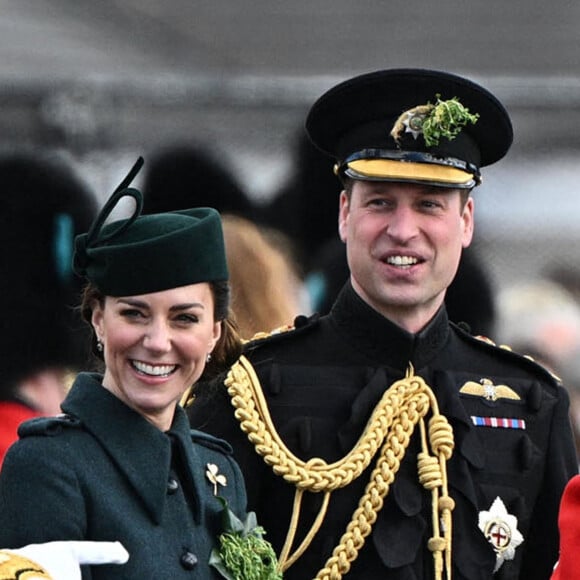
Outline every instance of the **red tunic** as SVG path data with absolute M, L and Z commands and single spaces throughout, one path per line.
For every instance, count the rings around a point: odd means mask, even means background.
M 14 401 L 0 401 L 0 468 L 1 468 L 4 457 L 10 445 L 18 439 L 17 430 L 19 425 L 25 420 L 39 416 L 39 413 L 21 403 Z
M 563 580 L 579 578 L 580 570 L 580 560 L 579 556 L 580 538 L 580 475 L 576 475 L 569 482 L 564 491 L 560 505 L 559 518 L 560 540 L 560 553 L 559 562 L 550 580 Z

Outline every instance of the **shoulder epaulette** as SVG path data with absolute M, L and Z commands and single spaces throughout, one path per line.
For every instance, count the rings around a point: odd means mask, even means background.
M 214 450 L 230 455 L 233 454 L 233 450 L 230 444 L 224 440 L 216 437 L 204 432 L 192 429 L 190 432 L 192 441 L 205 447 Z
M 249 340 L 245 342 L 245 348 L 251 348 L 265 342 L 270 342 L 291 337 L 297 334 L 308 330 L 316 326 L 320 319 L 320 315 L 316 314 L 309 316 L 301 315 L 296 317 L 292 325 L 287 325 L 276 328 L 268 332 L 258 332 Z
M 511 360 L 524 365 L 533 372 L 539 372 L 546 379 L 561 383 L 561 378 L 556 375 L 532 357 L 515 351 L 508 345 L 502 344 L 498 344 L 488 337 L 480 335 L 473 335 L 454 325 L 458 332 L 459 336 L 472 342 L 501 353 Z
M 63 414 L 53 417 L 40 417 L 31 419 L 24 422 L 18 427 L 18 434 L 21 438 L 29 436 L 55 436 L 60 434 L 65 430 L 71 428 L 80 428 L 81 424 L 80 420 L 68 414 Z

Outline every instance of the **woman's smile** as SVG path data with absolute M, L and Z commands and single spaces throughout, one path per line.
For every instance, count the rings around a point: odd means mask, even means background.
M 175 372 L 179 365 L 171 364 L 173 365 L 165 364 L 152 364 L 136 360 L 131 360 L 130 363 L 135 370 L 139 373 L 147 376 L 160 377 L 168 377 Z
M 201 376 L 207 359 L 221 333 L 221 324 L 214 319 L 214 299 L 209 283 L 199 283 L 139 296 L 121 297 L 106 297 L 104 304 L 93 311 L 93 323 L 96 332 L 104 346 L 105 371 L 103 385 L 129 406 L 163 429 L 169 428 L 177 404 L 183 395 Z

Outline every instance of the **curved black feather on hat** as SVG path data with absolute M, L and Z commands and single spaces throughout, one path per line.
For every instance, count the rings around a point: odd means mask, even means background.
M 113 193 L 102 209 L 87 235 L 87 244 L 90 246 L 92 242 L 96 239 L 102 227 L 122 197 L 128 196 L 133 197 L 136 203 L 135 209 L 131 217 L 127 221 L 123 223 L 118 232 L 115 230 L 107 236 L 100 239 L 101 244 L 105 242 L 119 234 L 132 224 L 135 219 L 141 214 L 143 206 L 143 199 L 140 191 L 133 188 L 129 188 L 129 186 L 144 164 L 144 159 L 140 156 L 135 164 Z
M 140 191 L 129 186 L 144 164 L 144 157 L 139 157 L 127 175 L 116 188 L 99 213 L 87 233 L 76 238 L 75 243 L 75 250 L 73 267 L 76 273 L 82 276 L 86 276 L 86 270 L 88 263 L 87 250 L 105 244 L 112 239 L 123 233 L 141 214 L 143 206 L 143 199 Z M 106 236 L 98 238 L 107 219 L 123 197 L 132 197 L 136 204 L 133 213 L 128 220 L 121 221 L 119 228 L 115 229 Z
M 229 279 L 220 214 L 214 208 L 199 208 L 146 215 L 141 215 L 143 200 L 141 192 L 128 186 L 143 164 L 141 157 L 127 176 L 113 193 L 87 233 L 77 237 L 75 244 L 74 266 L 76 271 L 84 276 L 107 296 L 131 296 L 151 293 L 191 284 Z M 129 218 L 105 224 L 116 205 L 125 196 L 134 197 L 137 206 Z

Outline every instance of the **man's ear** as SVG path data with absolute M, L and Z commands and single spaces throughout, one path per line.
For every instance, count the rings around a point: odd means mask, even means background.
M 349 205 L 350 201 L 346 191 L 344 190 L 340 193 L 339 202 L 338 225 L 338 230 L 340 238 L 343 242 L 346 242 L 347 234 L 347 226 L 349 211 Z
M 462 247 L 467 248 L 471 243 L 473 238 L 474 230 L 474 199 L 470 196 L 467 200 L 463 209 L 462 215 L 463 227 L 463 232 Z

